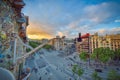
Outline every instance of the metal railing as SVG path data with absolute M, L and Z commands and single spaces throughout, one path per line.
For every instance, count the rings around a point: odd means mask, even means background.
M 18 56 L 16 60 L 21 60 L 21 59 L 29 57 L 29 54 L 30 56 L 33 52 L 34 53 L 45 45 L 50 41 L 53 39 L 48 40 L 48 41 L 43 43 L 37 47 L 31 50 L 30 52 L 26 53 L 23 55 L 19 57 Z

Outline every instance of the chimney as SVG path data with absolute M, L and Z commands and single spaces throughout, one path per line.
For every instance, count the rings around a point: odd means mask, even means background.
M 79 33 L 79 38 L 81 38 L 81 33 Z

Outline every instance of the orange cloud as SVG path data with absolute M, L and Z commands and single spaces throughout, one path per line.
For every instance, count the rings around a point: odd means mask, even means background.
M 27 32 L 28 38 L 35 39 L 40 39 L 45 38 L 49 39 L 53 37 L 50 33 L 49 35 L 49 32 L 45 31 L 44 26 L 43 28 L 44 25 L 32 22 L 30 22 L 29 26 L 27 28 Z
M 63 35 L 63 33 L 62 32 L 58 32 L 58 34 L 61 38 Z

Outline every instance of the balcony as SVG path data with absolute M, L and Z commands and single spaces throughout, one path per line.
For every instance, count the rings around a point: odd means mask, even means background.
M 26 30 L 24 26 L 21 26 L 20 29 L 21 31 L 25 31 Z
M 12 2 L 13 4 L 14 0 L 9 0 L 11 4 Z
M 19 17 L 21 18 L 17 18 L 17 22 L 22 24 L 23 23 L 27 22 L 26 21 L 25 17 Z
M 26 43 L 27 41 L 27 37 L 25 37 L 27 36 L 23 37 L 23 42 Z
M 25 3 L 22 1 L 14 1 L 14 6 L 17 8 L 23 8 L 24 5 L 25 7 Z
M 20 31 L 19 34 L 19 35 L 21 38 L 26 37 L 26 35 L 24 31 Z

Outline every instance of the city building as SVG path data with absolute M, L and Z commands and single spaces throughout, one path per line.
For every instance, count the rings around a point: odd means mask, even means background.
M 51 40 L 50 40 L 48 44 L 53 46 L 55 50 L 62 50 L 63 46 L 63 39 L 59 37 L 61 36 L 56 36 L 56 38 L 54 38 Z
M 77 39 L 76 37 L 74 42 L 76 47 L 76 50 L 79 54 L 80 52 L 80 42 L 82 41 L 81 34 L 82 33 L 79 33 L 79 37 Z
M 73 44 L 73 40 L 65 37 L 66 36 L 59 37 L 61 36 L 56 36 L 56 38 L 51 39 L 48 44 L 53 46 L 55 50 L 65 50 L 66 48 L 69 44 Z
M 99 36 L 98 33 L 93 34 L 95 35 L 89 35 L 91 34 L 87 33 L 81 36 L 81 33 L 79 33 L 79 37 L 75 39 L 76 51 L 79 53 L 83 52 L 83 51 L 88 53 L 92 53 L 95 48 L 99 48 L 102 47 L 107 48 L 107 47 L 115 51 L 115 50 L 120 48 L 120 34 L 108 34 L 110 35 Z
M 91 41 L 92 53 L 94 49 L 97 48 L 103 47 L 107 47 L 113 50 L 115 50 L 119 48 L 120 48 L 120 34 L 113 34 L 101 36 L 98 35 L 98 33 L 93 34 L 95 35 L 91 35 Z
M 14 74 L 15 78 L 19 80 L 21 76 L 22 71 L 24 66 L 23 67 L 25 60 L 24 58 L 20 60 L 17 60 L 17 58 L 25 54 L 26 52 L 26 47 L 25 45 L 27 41 L 26 28 L 27 27 L 29 23 L 28 22 L 28 18 L 29 20 L 28 16 L 25 16 L 21 11 L 24 6 L 25 6 L 25 2 L 24 4 L 23 0 L 0 0 L 0 11 L 1 9 L 0 14 L 0 67 L 2 67 L 10 71 Z
M 90 47 L 91 43 L 90 45 L 90 35 L 91 34 L 87 33 L 81 36 L 81 33 L 79 33 L 79 37 L 75 39 L 76 49 L 78 53 L 85 52 L 90 53 L 91 52 Z

